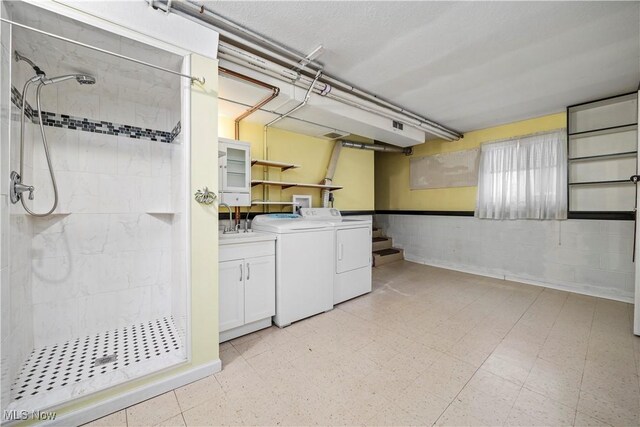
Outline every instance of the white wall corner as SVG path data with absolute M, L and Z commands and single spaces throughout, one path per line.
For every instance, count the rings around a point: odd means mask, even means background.
M 44 0 L 23 0 L 26 2 L 61 15 L 83 22 L 131 39 L 136 40 L 181 55 L 185 55 L 192 52 L 213 59 L 217 59 L 219 36 L 217 32 L 203 25 L 172 13 L 167 14 L 159 10 L 152 9 L 145 0 L 127 1 L 122 0 L 114 1 Z

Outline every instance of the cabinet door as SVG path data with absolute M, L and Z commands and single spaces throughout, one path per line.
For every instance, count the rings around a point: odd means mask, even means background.
M 261 257 L 249 258 L 245 260 L 246 273 L 245 288 L 245 322 L 249 323 L 275 315 L 275 255 Z
M 242 145 L 226 144 L 226 156 L 224 156 L 223 169 L 223 190 L 226 192 L 238 192 L 245 193 L 250 191 L 251 168 L 250 155 L 250 147 Z
M 336 249 L 336 273 L 342 273 L 364 267 L 370 265 L 371 249 L 371 239 L 370 228 L 364 227 L 360 228 L 337 230 Z
M 244 324 L 244 278 L 245 274 L 244 269 L 244 265 L 242 260 L 234 260 L 219 263 L 219 330 L 220 332 L 235 328 Z

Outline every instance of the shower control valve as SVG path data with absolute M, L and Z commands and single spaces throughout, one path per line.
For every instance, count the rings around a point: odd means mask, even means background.
M 13 171 L 10 176 L 11 180 L 10 187 L 10 199 L 13 204 L 17 203 L 21 198 L 23 192 L 28 191 L 29 195 L 28 196 L 29 200 L 34 200 L 34 187 L 22 184 L 21 177 L 17 172 Z

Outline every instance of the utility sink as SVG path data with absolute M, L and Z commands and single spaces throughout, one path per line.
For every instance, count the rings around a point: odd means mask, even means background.
M 224 233 L 220 232 L 219 234 L 219 238 L 222 239 L 232 239 L 245 238 L 253 236 L 255 234 L 252 232 L 246 232 L 240 231 L 242 232 L 234 233 Z
M 245 243 L 253 242 L 274 240 L 276 239 L 275 235 L 267 233 L 252 232 L 228 233 L 225 234 L 221 232 L 219 234 L 219 244 L 224 245 L 224 244 Z

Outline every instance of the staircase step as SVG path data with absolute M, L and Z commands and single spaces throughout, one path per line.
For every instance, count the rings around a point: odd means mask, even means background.
M 395 248 L 387 248 L 385 249 L 373 251 L 374 266 L 379 266 L 404 259 L 403 254 L 403 250 Z
M 392 240 L 388 238 L 382 237 L 375 237 L 373 238 L 372 239 L 372 251 L 376 251 L 391 248 L 392 246 Z
M 382 231 L 382 230 L 375 228 L 372 231 L 372 237 L 376 238 L 377 237 L 384 237 Z

